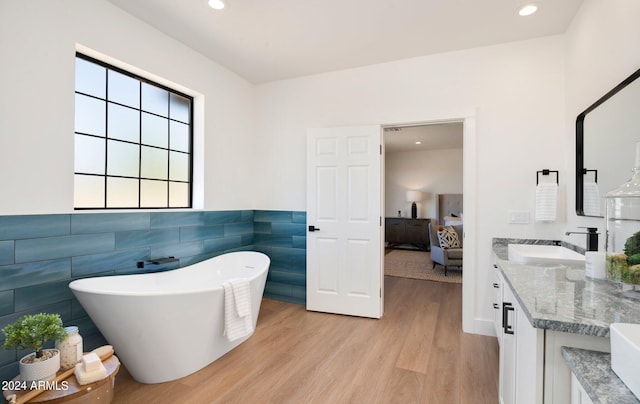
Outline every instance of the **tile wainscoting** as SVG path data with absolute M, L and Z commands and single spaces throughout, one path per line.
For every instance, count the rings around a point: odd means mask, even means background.
M 23 315 L 44 312 L 59 313 L 66 325 L 77 325 L 83 337 L 85 352 L 105 343 L 104 339 L 68 288 L 69 281 L 86 277 L 164 271 L 188 265 L 226 252 L 242 250 L 256 250 L 266 253 L 272 260 L 264 296 L 269 298 L 301 304 L 305 304 L 306 264 L 306 212 L 237 210 L 233 211 L 99 213 L 9 216 L 0 216 L 0 329 Z M 0 349 L 0 380 L 9 380 L 18 374 L 17 360 L 29 352 Z M 179 258 L 180 262 L 161 265 L 146 264 L 142 270 L 136 267 L 137 262 L 168 256 Z M 4 334 L 0 332 L 0 344 L 4 342 Z

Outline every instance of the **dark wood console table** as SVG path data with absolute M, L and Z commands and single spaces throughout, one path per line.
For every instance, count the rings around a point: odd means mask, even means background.
M 429 219 L 394 218 L 388 216 L 385 220 L 385 240 L 389 247 L 405 244 L 415 246 L 426 251 L 430 251 L 430 244 L 428 230 Z

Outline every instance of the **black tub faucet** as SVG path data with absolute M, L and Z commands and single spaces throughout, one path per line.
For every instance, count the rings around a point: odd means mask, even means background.
M 576 234 L 587 234 L 587 244 L 586 251 L 598 251 L 598 237 L 597 228 L 593 227 L 584 227 L 588 232 L 572 232 L 570 231 L 565 233 L 565 235 Z

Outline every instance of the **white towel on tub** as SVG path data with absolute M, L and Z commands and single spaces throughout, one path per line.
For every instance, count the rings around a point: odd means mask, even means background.
M 251 334 L 253 330 L 251 307 L 250 284 L 247 279 L 237 278 L 222 283 L 224 291 L 224 303 L 225 327 L 224 334 L 230 342 L 236 340 Z

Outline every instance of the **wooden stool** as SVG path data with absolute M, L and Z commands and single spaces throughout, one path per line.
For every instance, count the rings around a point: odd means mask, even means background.
M 44 403 L 51 404 L 56 403 L 75 404 L 95 402 L 106 403 L 111 403 L 114 396 L 115 379 L 120 367 L 120 363 L 117 357 L 114 355 L 102 362 L 107 371 L 107 375 L 104 379 L 85 385 L 79 385 L 74 374 L 63 381 L 56 383 L 57 388 L 45 391 L 30 400 L 29 403 Z M 29 390 L 24 390 L 14 391 L 8 390 L 3 392 L 3 395 L 6 400 L 10 395 L 16 394 L 18 399 L 23 395 L 29 392 Z M 17 376 L 13 381 L 19 381 L 21 376 Z

